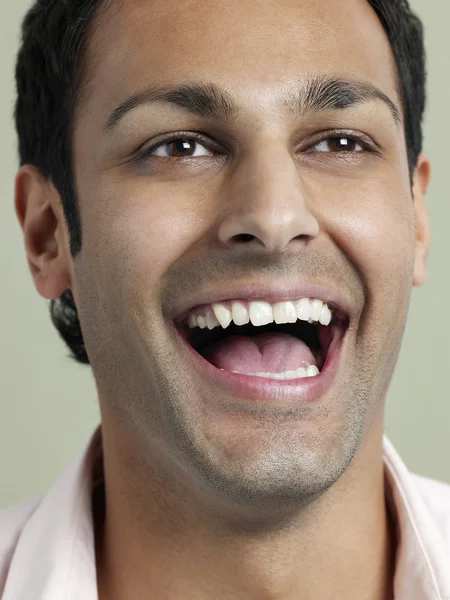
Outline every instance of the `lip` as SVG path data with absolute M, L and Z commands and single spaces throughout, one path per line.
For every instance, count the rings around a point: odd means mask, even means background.
M 302 404 L 311 404 L 319 402 L 329 389 L 335 379 L 341 363 L 348 327 L 341 325 L 328 350 L 325 363 L 320 374 L 314 377 L 294 380 L 274 380 L 260 377 L 237 374 L 221 370 L 210 363 L 192 348 L 175 326 L 173 327 L 177 340 L 193 370 L 214 387 L 219 388 L 245 403 L 258 404 L 264 403 L 280 407 L 290 407 Z M 212 393 L 211 398 L 217 398 Z
M 270 286 L 257 284 L 246 283 L 242 285 L 235 284 L 234 286 L 220 289 L 219 286 L 210 292 L 195 296 L 173 311 L 172 318 L 177 325 L 181 324 L 192 310 L 218 302 L 223 302 L 231 300 L 252 301 L 260 300 L 272 304 L 277 302 L 297 300 L 303 298 L 315 298 L 326 302 L 340 320 L 345 320 L 353 314 L 352 300 L 343 292 L 327 285 L 315 283 L 289 284 L 284 283 Z

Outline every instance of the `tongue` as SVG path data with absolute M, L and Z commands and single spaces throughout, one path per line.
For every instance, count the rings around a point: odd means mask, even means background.
M 260 372 L 269 373 L 280 373 L 297 370 L 298 368 L 310 365 L 318 365 L 310 349 L 304 342 L 289 334 L 272 332 L 258 334 L 252 337 L 236 335 L 214 342 L 202 350 L 201 355 L 218 368 L 231 372 L 236 371 L 243 373 L 255 373 Z

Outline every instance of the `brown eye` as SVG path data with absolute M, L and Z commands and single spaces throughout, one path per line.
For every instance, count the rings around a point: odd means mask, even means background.
M 359 152 L 364 151 L 364 148 L 355 140 L 349 137 L 343 136 L 333 136 L 321 141 L 314 145 L 314 146 L 310 151 L 338 153 L 342 152 Z
M 214 154 L 196 140 L 186 138 L 180 138 L 161 144 L 151 152 L 150 156 L 155 156 L 167 158 L 189 158 L 203 156 L 211 156 Z

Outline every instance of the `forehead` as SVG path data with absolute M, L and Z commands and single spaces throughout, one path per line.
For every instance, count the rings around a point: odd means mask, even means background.
M 104 114 L 127 97 L 153 84 L 168 85 L 200 80 L 218 83 L 246 104 L 272 102 L 271 93 L 290 80 L 317 75 L 339 75 L 374 83 L 390 97 L 398 102 L 397 84 L 393 57 L 387 37 L 378 18 L 367 0 L 226 0 L 112 0 L 100 10 L 90 33 L 86 54 L 87 72 L 90 92 L 87 97 L 95 100 L 93 109 Z

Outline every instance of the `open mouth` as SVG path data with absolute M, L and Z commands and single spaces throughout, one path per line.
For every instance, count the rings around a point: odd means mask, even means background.
M 236 337 L 252 339 L 266 334 L 269 340 L 270 334 L 281 334 L 299 341 L 308 348 L 310 353 L 314 358 L 316 370 L 314 374 L 319 375 L 325 367 L 330 356 L 330 348 L 335 348 L 341 344 L 346 331 L 349 325 L 349 320 L 347 316 L 333 314 L 331 322 L 327 325 L 316 322 L 310 322 L 298 320 L 294 323 L 288 323 L 278 324 L 274 322 L 261 326 L 255 326 L 251 323 L 244 325 L 237 325 L 231 321 L 227 328 L 215 327 L 211 329 L 195 327 L 190 328 L 186 317 L 181 323 L 175 321 L 175 325 L 182 338 L 193 350 L 215 367 L 220 368 L 211 354 L 211 349 Z M 295 376 L 293 372 L 290 378 L 294 380 Z M 229 371 L 235 373 L 240 371 Z M 230 370 L 222 368 L 221 370 Z

